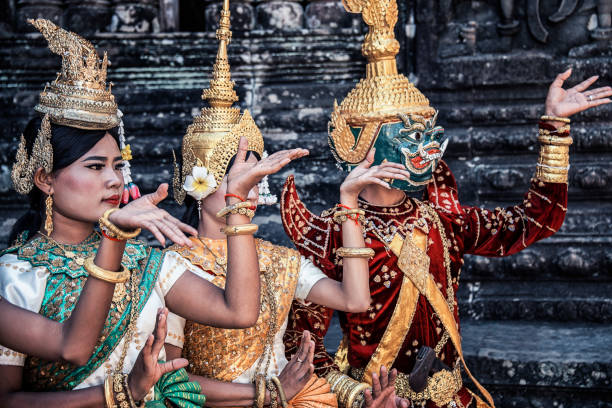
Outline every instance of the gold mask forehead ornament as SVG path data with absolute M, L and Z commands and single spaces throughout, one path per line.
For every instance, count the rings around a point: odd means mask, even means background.
M 394 30 L 398 17 L 398 10 L 396 0 L 343 0 L 344 8 L 350 13 L 361 13 L 364 21 L 370 27 L 362 46 L 362 54 L 367 58 L 366 74 L 350 92 L 339 105 L 335 102 L 329 125 L 329 136 L 333 153 L 339 162 L 360 163 L 374 144 L 381 123 L 409 116 L 428 118 L 434 117 L 436 110 L 430 106 L 429 101 L 404 75 L 398 73 L 395 59 L 400 49 L 399 42 L 395 39 Z M 349 127 L 356 126 L 361 128 L 357 142 Z
M 248 111 L 240 112 L 240 108 L 232 106 L 238 99 L 231 76 L 227 53 L 227 45 L 231 42 L 229 0 L 224 0 L 219 27 L 216 33 L 219 44 L 209 88 L 203 90 L 202 99 L 207 100 L 210 106 L 202 108 L 200 113 L 189 127 L 183 139 L 182 150 L 182 172 L 176 161 L 173 182 L 175 200 L 182 205 L 186 195 L 185 182 L 193 186 L 193 182 L 203 184 L 208 183 L 208 187 L 200 195 L 190 194 L 198 200 L 217 191 L 227 171 L 228 164 L 237 153 L 240 138 L 245 137 L 248 141 L 248 150 L 256 152 L 262 158 L 264 151 L 264 143 L 262 134 Z M 207 183 L 205 177 L 209 175 L 213 177 Z
M 41 127 L 36 138 L 29 159 L 25 139 L 22 134 L 11 175 L 16 191 L 22 194 L 28 194 L 32 189 L 34 172 L 41 167 L 49 174 L 53 168 L 53 150 L 51 144 L 51 124 L 67 126 L 87 130 L 109 130 L 117 127 L 124 165 L 122 169 L 124 181 L 123 203 L 127 203 L 130 197 L 137 198 L 141 195 L 137 186 L 132 182 L 129 161 L 131 159 L 130 146 L 126 145 L 121 112 L 118 108 L 110 87 L 106 85 L 107 69 L 109 63 L 106 52 L 101 60 L 93 45 L 79 35 L 63 29 L 46 19 L 31 19 L 27 21 L 40 31 L 48 43 L 49 49 L 62 57 L 61 70 L 54 81 L 46 84 L 45 89 L 39 94 L 39 102 L 33 109 L 43 116 Z

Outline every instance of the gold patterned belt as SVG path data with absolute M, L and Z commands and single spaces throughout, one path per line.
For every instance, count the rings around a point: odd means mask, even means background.
M 442 407 L 447 405 L 452 406 L 457 406 L 454 402 L 454 397 L 462 387 L 462 380 L 461 376 L 460 365 L 457 363 L 452 371 L 444 370 L 439 371 L 427 379 L 427 385 L 425 389 L 418 393 L 412 390 L 409 384 L 409 375 L 404 373 L 398 372 L 395 384 L 396 392 L 397 396 L 408 399 L 415 404 L 425 405 L 426 401 L 430 400 L 438 406 Z M 363 368 L 357 368 L 351 367 L 349 373 L 350 376 L 359 381 L 362 379 L 365 371 Z

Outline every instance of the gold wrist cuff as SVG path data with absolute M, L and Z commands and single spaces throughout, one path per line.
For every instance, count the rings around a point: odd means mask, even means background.
M 277 389 L 281 402 L 281 404 L 283 408 L 287 408 L 288 406 L 289 405 L 281 383 L 277 376 L 273 376 L 271 379 L 272 383 L 273 382 Z
M 94 256 L 93 256 L 86 259 L 83 266 L 89 275 L 97 279 L 105 281 L 111 283 L 121 283 L 125 282 L 129 279 L 130 275 L 130 271 L 126 267 L 122 265 L 122 270 L 118 272 L 106 270 L 94 264 Z
M 257 232 L 259 226 L 255 224 L 242 224 L 240 225 L 233 225 L 227 226 L 221 229 L 221 232 L 228 236 L 243 235 L 251 235 Z
M 219 219 L 227 216 L 231 214 L 236 214 L 245 215 L 249 217 L 249 218 L 253 218 L 255 213 L 251 208 L 254 205 L 248 201 L 240 202 L 225 207 L 219 211 L 216 215 Z
M 569 124 L 571 121 L 569 118 L 559 117 L 547 115 L 543 115 L 540 119 L 542 121 L 554 121 L 561 122 Z
M 343 258 L 372 258 L 375 253 L 373 249 L 367 247 L 355 248 L 341 247 L 336 250 L 336 255 Z
M 99 219 L 99 225 L 101 230 L 107 235 L 111 238 L 122 240 L 132 239 L 138 236 L 141 232 L 141 228 L 137 228 L 136 230 L 132 231 L 126 231 L 122 230 L 115 225 L 109 220 L 109 216 L 114 212 L 118 210 L 118 208 L 113 208 L 106 211 Z
M 567 183 L 568 179 L 569 163 L 569 147 L 573 141 L 571 137 L 547 136 L 540 136 L 538 139 L 542 145 L 541 146 L 536 171 L 536 178 L 542 181 L 552 183 Z
M 369 384 L 365 383 L 359 383 L 351 388 L 347 396 L 345 407 L 350 408 L 357 408 L 362 406 L 365 399 L 364 392 L 369 388 L 370 388 Z

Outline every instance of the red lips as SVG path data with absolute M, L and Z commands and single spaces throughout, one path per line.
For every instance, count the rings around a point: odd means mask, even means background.
M 120 196 L 116 194 L 105 199 L 103 199 L 103 201 L 114 206 L 118 206 L 120 202 Z
M 412 164 L 415 169 L 420 170 L 428 166 L 430 161 L 424 161 L 421 156 L 417 156 L 409 160 L 413 163 Z M 437 148 L 432 148 L 428 150 L 427 151 L 428 155 L 432 155 L 435 154 L 440 153 L 440 150 Z

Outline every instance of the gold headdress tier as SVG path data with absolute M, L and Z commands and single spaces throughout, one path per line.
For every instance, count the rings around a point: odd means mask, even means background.
M 354 13 L 361 13 L 365 23 L 369 26 L 369 31 L 366 35 L 361 51 L 368 61 L 366 69 L 366 78 L 360 80 L 358 84 L 334 110 L 342 116 L 344 120 L 350 124 L 368 122 L 397 116 L 399 114 L 418 115 L 428 117 L 433 116 L 435 111 L 429 104 L 429 100 L 403 75 L 398 73 L 395 59 L 400 47 L 394 35 L 394 28 L 397 22 L 398 12 L 396 0 L 343 0 L 344 7 L 348 11 Z
M 119 125 L 120 121 L 118 109 L 111 91 L 110 86 L 106 88 L 106 81 L 108 61 L 106 52 L 101 60 L 92 44 L 78 35 L 60 28 L 50 21 L 45 19 L 31 19 L 27 21 L 37 28 L 49 43 L 49 49 L 62 57 L 62 67 L 57 77 L 52 83 L 47 85 L 40 95 L 39 103 L 34 109 L 41 114 L 48 115 L 52 123 L 84 129 L 97 130 L 104 130 L 113 128 Z
M 206 167 L 208 173 L 214 176 L 216 184 L 212 192 L 216 191 L 221 183 L 226 173 L 229 162 L 237 154 L 240 138 L 245 137 L 248 141 L 248 150 L 256 152 L 262 157 L 264 149 L 264 143 L 262 134 L 248 111 L 240 112 L 240 108 L 232 106 L 238 99 L 231 76 L 227 53 L 227 45 L 231 42 L 229 0 L 224 0 L 221 12 L 219 28 L 216 32 L 216 36 L 219 41 L 219 47 L 213 67 L 213 72 L 209 88 L 203 90 L 202 99 L 208 101 L 209 107 L 204 107 L 188 128 L 183 140 L 182 153 L 183 159 L 182 176 L 177 165 L 175 169 L 174 182 L 174 192 L 177 202 L 182 203 L 186 194 L 182 186 L 186 176 L 192 172 L 194 166 Z

